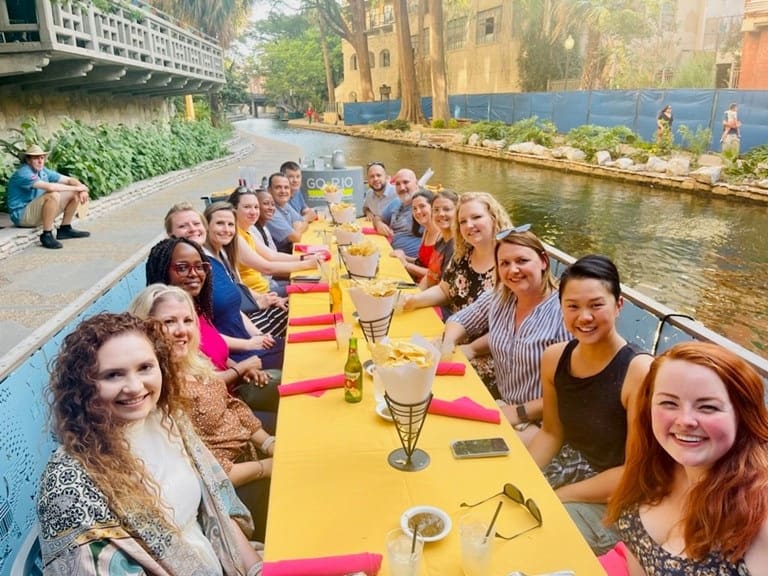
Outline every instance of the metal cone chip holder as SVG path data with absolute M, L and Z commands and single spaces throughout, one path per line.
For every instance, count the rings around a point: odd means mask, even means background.
M 347 272 L 348 278 L 374 279 L 377 277 L 379 269 L 379 260 L 377 260 L 375 269 L 373 271 L 372 275 L 366 275 L 357 273 L 353 273 L 350 269 L 347 259 L 346 248 L 348 248 L 348 245 L 337 245 L 339 259 L 343 264 Z
M 430 462 L 430 456 L 424 451 L 416 447 L 433 395 L 430 391 L 426 399 L 416 404 L 404 404 L 394 401 L 386 392 L 384 398 L 395 424 L 402 447 L 391 452 L 388 457 L 388 463 L 396 469 L 403 471 L 418 471 L 427 467 Z
M 360 319 L 358 321 L 366 341 L 373 342 L 380 340 L 388 335 L 389 329 L 394 312 L 390 312 L 387 316 L 375 320 L 367 321 Z

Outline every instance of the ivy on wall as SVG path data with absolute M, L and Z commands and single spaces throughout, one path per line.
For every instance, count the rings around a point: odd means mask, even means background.
M 105 125 L 90 126 L 76 120 L 67 119 L 49 139 L 42 138 L 35 119 L 27 119 L 20 128 L 13 130 L 14 138 L 0 142 L 0 149 L 8 153 L 0 162 L 0 211 L 7 211 L 6 188 L 8 180 L 18 165 L 19 154 L 30 145 L 38 144 L 50 153 L 46 163 L 47 167 L 79 179 L 88 186 L 92 198 L 105 196 L 131 183 L 221 157 L 229 153 L 223 143 L 229 134 L 228 130 L 213 128 L 208 122 L 185 122 L 177 119 L 167 123 L 158 122 L 136 127 Z

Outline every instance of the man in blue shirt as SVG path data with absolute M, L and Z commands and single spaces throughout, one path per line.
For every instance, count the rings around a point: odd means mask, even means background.
M 267 221 L 266 225 L 279 251 L 291 254 L 293 242 L 299 242 L 302 234 L 308 229 L 308 224 L 302 217 L 289 203 L 291 196 L 290 184 L 286 176 L 281 173 L 273 173 L 269 179 L 268 190 L 272 195 L 275 202 L 275 212 L 271 219 Z
M 412 197 L 419 189 L 418 181 L 413 171 L 409 169 L 402 169 L 396 173 L 394 180 L 395 189 L 398 197 L 387 206 L 380 217 L 374 216 L 373 223 L 378 233 L 390 237 L 393 249 L 401 249 L 409 258 L 417 258 L 422 236 L 414 234 L 413 228 L 412 203 Z
M 79 206 L 89 201 L 88 188 L 76 178 L 65 176 L 44 166 L 47 153 L 37 145 L 31 145 L 22 156 L 22 164 L 9 179 L 7 187 L 10 216 L 14 224 L 19 227 L 33 227 L 42 226 L 41 243 L 44 248 L 55 249 L 63 248 L 60 239 L 88 237 L 91 233 L 72 229 L 71 222 Z M 53 234 L 54 219 L 63 212 L 63 218 L 55 238 Z
M 291 197 L 289 202 L 296 212 L 300 214 L 306 222 L 312 222 L 317 218 L 317 214 L 313 209 L 309 207 L 301 190 L 302 174 L 301 169 L 298 163 L 291 161 L 286 161 L 280 167 L 280 172 L 284 174 L 288 179 L 291 191 Z
M 366 216 L 373 221 L 374 217 L 380 217 L 385 209 L 396 197 L 395 188 L 390 182 L 384 164 L 375 160 L 367 165 L 367 178 L 368 188 L 365 195 L 363 206 L 363 211 Z

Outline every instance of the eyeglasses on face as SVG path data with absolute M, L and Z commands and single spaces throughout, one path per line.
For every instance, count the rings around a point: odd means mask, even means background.
M 189 276 L 192 270 L 198 275 L 207 275 L 210 273 L 211 267 L 210 263 L 206 262 L 197 262 L 193 264 L 187 262 L 181 261 L 172 263 L 171 267 L 177 274 L 182 275 Z
M 372 161 L 367 164 L 366 167 L 368 169 L 373 166 L 379 166 L 383 169 L 385 169 L 385 164 L 380 161 Z
M 531 229 L 531 224 L 526 224 L 506 229 L 501 231 L 497 233 L 495 237 L 496 241 L 501 241 L 507 238 L 511 234 L 515 233 L 516 234 L 525 232 Z
M 530 498 L 526 499 L 518 488 L 510 483 L 506 483 L 503 488 L 502 491 L 478 502 L 470 504 L 463 502 L 459 505 L 462 507 L 473 508 L 482 504 L 499 496 L 505 496 L 526 508 L 529 513 L 536 522 L 536 524 L 510 536 L 504 536 L 496 532 L 495 536 L 504 540 L 511 540 L 526 533 L 536 529 L 543 525 L 543 520 L 541 512 L 534 500 Z

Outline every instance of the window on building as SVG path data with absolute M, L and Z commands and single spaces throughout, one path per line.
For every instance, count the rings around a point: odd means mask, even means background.
M 379 64 L 382 68 L 386 67 L 390 67 L 390 54 L 389 50 L 385 49 L 380 52 L 379 59 Z
M 375 68 L 375 56 L 374 52 L 370 51 L 369 54 L 369 67 L 371 68 Z
M 358 59 L 356 54 L 355 54 L 350 57 L 350 69 L 354 71 L 354 70 L 358 70 Z
M 499 38 L 499 33 L 501 28 L 502 6 L 478 12 L 477 17 L 477 35 L 476 40 L 477 44 L 484 44 L 496 42 Z
M 394 13 L 392 4 L 386 4 L 373 8 L 369 7 L 369 28 L 373 29 L 389 25 L 394 21 Z
M 466 42 L 467 16 L 463 17 L 457 18 L 448 21 L 447 25 L 446 42 L 446 50 L 453 50 L 463 48 Z

